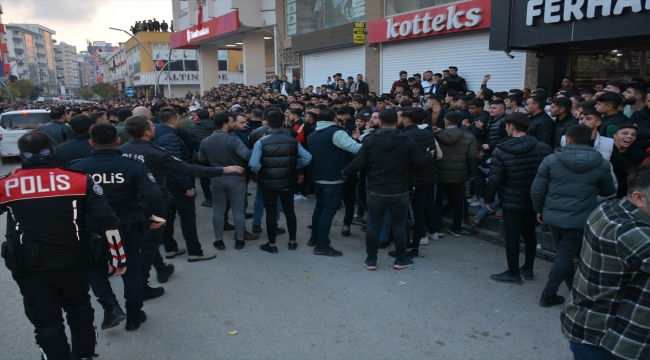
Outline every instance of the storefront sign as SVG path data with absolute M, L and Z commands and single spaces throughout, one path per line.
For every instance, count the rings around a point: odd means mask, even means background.
M 490 50 L 531 50 L 546 49 L 558 45 L 563 47 L 576 46 L 571 44 L 579 43 L 581 47 L 587 48 L 589 42 L 593 46 L 601 46 L 606 41 L 610 41 L 606 47 L 618 46 L 613 48 L 621 47 L 622 42 L 633 45 L 650 36 L 650 27 L 648 23 L 650 12 L 650 0 L 529 0 L 525 1 L 501 0 L 492 0 L 492 15 L 490 31 Z
M 536 18 L 542 18 L 543 22 L 547 24 L 582 20 L 583 18 L 590 19 L 597 17 L 601 17 L 618 16 L 623 14 L 627 11 L 634 13 L 638 13 L 646 10 L 650 10 L 650 0 L 645 0 L 645 6 L 642 4 L 643 0 L 542 0 L 529 0 L 527 5 L 526 22 L 526 26 L 534 26 Z
M 173 49 L 194 49 L 199 42 L 203 41 L 238 30 L 240 25 L 239 18 L 239 14 L 238 9 L 229 13 L 192 27 L 172 34 L 170 38 L 170 44 Z
M 354 23 L 353 34 L 353 42 L 356 44 L 365 44 L 366 38 L 366 23 L 364 22 L 356 22 Z
M 371 22 L 369 26 L 369 43 L 378 43 L 437 35 L 489 28 L 490 24 L 491 0 L 475 0 L 450 5 L 440 6 L 394 16 Z

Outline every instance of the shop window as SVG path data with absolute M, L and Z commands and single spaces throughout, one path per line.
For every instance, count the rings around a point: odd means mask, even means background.
M 385 0 L 385 16 L 390 16 L 394 15 L 418 10 L 442 5 L 460 2 L 457 0 Z
M 575 83 L 578 88 L 591 87 L 599 83 L 603 83 L 613 80 L 624 80 L 628 81 L 633 78 L 640 77 L 650 82 L 650 50 L 646 49 L 615 49 L 596 52 L 573 54 L 571 56 L 571 76 L 575 78 Z
M 292 36 L 335 27 L 355 22 L 361 22 L 365 21 L 365 0 L 286 0 L 286 28 L 287 36 Z
M 218 63 L 218 71 L 228 71 L 228 64 L 227 60 L 219 60 Z

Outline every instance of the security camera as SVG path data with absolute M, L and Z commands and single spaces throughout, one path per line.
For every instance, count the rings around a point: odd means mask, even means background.
M 511 59 L 513 59 L 516 57 L 513 55 L 511 55 L 510 51 L 505 51 L 506 56 Z

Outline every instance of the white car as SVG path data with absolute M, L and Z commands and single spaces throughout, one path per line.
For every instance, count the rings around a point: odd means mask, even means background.
M 13 157 L 19 156 L 19 152 L 17 143 L 19 138 L 24 134 L 35 129 L 40 126 L 51 121 L 51 118 L 48 110 L 23 110 L 21 111 L 11 111 L 0 114 L 0 156 L 3 163 L 10 162 Z

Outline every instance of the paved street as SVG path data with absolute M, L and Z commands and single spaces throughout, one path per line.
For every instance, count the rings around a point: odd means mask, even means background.
M 560 331 L 559 308 L 543 309 L 537 304 L 551 264 L 539 259 L 535 267 L 536 279 L 519 286 L 494 283 L 488 275 L 506 270 L 504 248 L 473 237 L 453 238 L 449 236 L 422 248 L 426 257 L 415 259 L 415 267 L 402 271 L 393 270 L 386 250 L 380 250 L 379 269 L 374 272 L 366 271 L 362 264 L 365 257 L 364 234 L 354 225 L 352 237 L 344 238 L 339 234 L 343 212 L 338 213 L 332 231 L 332 245 L 344 253 L 344 257 L 332 258 L 313 255 L 306 243 L 309 235 L 308 229 L 315 200 L 296 204 L 298 219 L 298 251 L 289 251 L 286 247 L 288 235 L 278 236 L 280 254 L 269 254 L 258 249 L 267 237 L 248 242 L 241 252 L 234 249 L 233 232 L 226 232 L 226 250 L 218 253 L 217 259 L 198 263 L 188 263 L 184 255 L 170 261 L 176 266 L 176 272 L 165 285 L 164 297 L 144 302 L 148 320 L 134 334 L 124 331 L 123 326 L 100 332 L 98 351 L 102 359 L 381 359 L 395 358 L 470 359 L 568 359 L 572 356 Z M 19 292 L 7 269 L 0 267 L 0 281 L 3 291 L 0 301 L 0 359 L 37 359 L 40 354 L 34 342 L 32 326 L 25 317 Z M 198 206 L 199 235 L 206 251 L 217 251 L 212 247 L 213 235 L 210 209 Z M 93 300 L 97 323 L 104 317 L 100 305 Z M 121 302 L 121 280 L 112 279 Z M 6 219 L 3 215 L 0 226 L 4 232 Z M 566 295 L 567 291 L 563 285 L 559 295 Z M 235 336 L 229 336 L 228 331 L 239 331 Z M 177 225 L 177 239 L 183 240 Z M 2 173 L 9 171 L 5 164 Z

